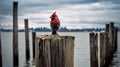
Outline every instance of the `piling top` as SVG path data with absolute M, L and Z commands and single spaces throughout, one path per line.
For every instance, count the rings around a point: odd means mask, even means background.
M 28 22 L 28 19 L 24 19 L 24 21 Z
M 16 1 L 13 2 L 14 5 L 18 5 L 18 2 Z
M 75 39 L 74 38 L 76 37 L 72 36 L 61 36 L 57 34 L 55 35 L 37 35 L 36 38 L 40 39 L 44 39 L 42 40 L 47 39 L 54 39 L 52 40 L 56 39 L 54 40 L 58 39 L 71 38 Z
M 111 25 L 114 25 L 114 22 L 110 22 Z

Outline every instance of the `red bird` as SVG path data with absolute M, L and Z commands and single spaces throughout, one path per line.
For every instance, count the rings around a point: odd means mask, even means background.
M 57 34 L 57 32 L 60 26 L 60 21 L 57 15 L 56 16 L 56 12 L 55 12 L 50 16 L 51 20 L 50 25 L 52 30 L 52 34 Z

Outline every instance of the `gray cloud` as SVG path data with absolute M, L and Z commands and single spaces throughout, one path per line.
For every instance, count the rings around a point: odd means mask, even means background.
M 120 4 L 120 0 L 101 0 L 99 1 L 107 2 L 111 2 L 116 4 Z
M 18 3 L 19 12 L 18 10 L 19 16 L 19 21 L 23 24 L 24 21 L 21 21 L 25 19 L 23 18 L 29 18 L 29 20 L 31 20 L 32 25 L 30 26 L 38 26 L 40 24 L 41 24 L 40 26 L 44 26 L 49 25 L 49 16 L 53 11 L 57 11 L 59 16 L 60 16 L 61 23 L 62 23 L 64 27 L 66 25 L 66 26 L 70 24 L 72 25 L 73 21 L 76 25 L 79 24 L 102 24 L 109 23 L 111 21 L 115 21 L 116 24 L 120 24 L 119 22 L 120 14 L 120 0 L 59 0 L 61 1 L 55 0 L 57 1 L 53 0 L 48 1 L 40 0 L 18 0 L 19 4 Z M 0 5 L 0 14 L 1 20 L 7 22 L 5 23 L 9 22 L 12 17 L 12 5 L 13 1 L 11 0 L 1 0 Z M 10 26 L 7 25 L 3 22 L 2 21 L 2 25 L 6 27 L 9 26 L 7 27 L 12 27 L 12 21 L 10 25 Z M 65 25 L 63 23 L 66 23 Z M 19 26 L 22 27 L 24 26 Z
M 49 9 L 50 10 L 51 9 L 55 9 L 61 7 L 59 6 L 63 7 L 67 5 L 82 4 L 92 3 L 99 2 L 104 2 L 105 4 L 109 2 L 110 2 L 109 6 L 110 5 L 113 3 L 118 4 L 117 6 L 110 8 L 113 9 L 120 9 L 120 7 L 118 3 L 120 3 L 120 0 L 108 0 L 110 1 L 106 0 L 65 0 L 55 1 L 51 1 L 37 0 L 30 0 L 28 1 L 20 0 L 18 1 L 19 3 L 19 7 L 20 13 L 19 11 L 20 14 L 18 15 L 21 15 L 25 13 L 30 12 L 30 13 L 43 11 Z M 1 0 L 0 5 L 0 14 L 3 15 L 12 15 L 12 1 L 10 0 Z M 94 9 L 93 7 L 93 10 L 98 10 L 105 9 L 107 8 L 100 8 L 102 9 L 98 8 Z
M 10 0 L 1 0 L 0 3 L 0 15 L 11 15 L 12 13 L 12 1 Z
M 99 2 L 99 0 L 70 0 L 64 1 L 62 0 L 58 2 L 61 2 L 59 3 L 66 4 L 74 4 L 72 5 L 77 4 L 83 4 L 90 3 Z

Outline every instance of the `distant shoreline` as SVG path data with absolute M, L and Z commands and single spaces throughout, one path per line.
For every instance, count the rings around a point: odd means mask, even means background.
M 104 32 L 105 30 L 105 28 L 90 28 L 76 29 L 69 29 L 65 27 L 61 28 L 60 28 L 58 32 Z M 41 27 L 39 28 L 29 28 L 29 31 L 32 32 L 51 32 L 51 29 L 45 27 Z M 3 29 L 2 27 L 1 32 L 12 32 L 12 29 Z M 22 29 L 19 29 L 18 32 L 24 32 L 26 30 Z M 118 28 L 119 33 L 120 32 L 120 28 Z
M 105 32 L 103 31 L 57 31 L 60 32 Z M 29 32 L 53 32 L 51 31 L 30 31 L 29 29 Z M 5 31 L 7 30 L 3 31 L 0 32 L 14 32 L 12 30 L 10 31 Z M 24 31 L 17 31 L 20 32 L 26 32 Z

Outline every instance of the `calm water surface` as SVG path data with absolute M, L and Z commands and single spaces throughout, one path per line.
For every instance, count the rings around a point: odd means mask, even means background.
M 75 50 L 74 55 L 74 67 L 90 67 L 90 54 L 89 50 L 90 52 L 89 45 L 89 33 L 87 32 L 60 32 L 59 35 L 68 35 L 75 36 L 75 48 L 74 52 Z M 3 32 L 1 33 L 2 43 L 2 53 L 3 67 L 13 67 L 13 60 L 12 56 L 13 53 L 12 46 L 13 48 L 12 43 L 12 39 L 13 37 L 12 32 Z M 25 57 L 25 33 L 23 32 L 19 32 L 19 67 L 26 67 L 26 66 L 30 67 L 34 67 L 34 65 L 32 55 L 32 35 L 30 31 L 29 35 L 30 39 L 29 38 L 30 44 L 30 53 L 31 51 L 30 56 L 31 57 L 29 63 L 30 64 L 26 64 Z M 114 67 L 120 67 L 119 64 L 120 66 L 120 32 L 118 35 L 118 49 L 116 53 L 115 54 L 114 60 L 112 62 L 111 66 Z M 52 33 L 49 32 L 37 32 L 37 35 L 50 34 Z

